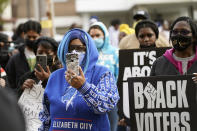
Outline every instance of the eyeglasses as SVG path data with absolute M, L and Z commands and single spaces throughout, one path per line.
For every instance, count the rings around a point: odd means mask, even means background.
M 179 34 L 183 35 L 187 35 L 191 33 L 191 31 L 187 30 L 179 30 L 181 31 L 177 30 L 172 30 L 172 34 L 175 35 Z
M 68 51 L 71 52 L 74 50 L 81 52 L 87 51 L 86 50 L 86 46 L 82 45 L 70 45 Z

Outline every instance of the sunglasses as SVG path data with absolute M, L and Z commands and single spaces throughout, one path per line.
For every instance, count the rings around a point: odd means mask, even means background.
M 86 46 L 82 45 L 70 45 L 68 49 L 68 52 L 73 52 L 71 51 L 75 50 L 79 52 L 85 52 L 86 50 Z
M 181 31 L 177 30 L 172 30 L 172 34 L 175 35 L 179 34 L 183 35 L 187 35 L 191 33 L 191 31 L 187 30 L 179 30 Z

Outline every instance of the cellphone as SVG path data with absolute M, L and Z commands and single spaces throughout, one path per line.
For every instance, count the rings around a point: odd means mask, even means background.
M 36 55 L 36 68 L 39 72 L 40 71 L 40 67 L 39 69 L 38 64 L 40 64 L 42 68 L 46 71 L 47 63 L 47 56 L 45 55 Z
M 79 75 L 79 57 L 77 53 L 67 53 L 66 56 L 66 63 L 67 69 L 68 69 L 72 70 L 75 74 Z

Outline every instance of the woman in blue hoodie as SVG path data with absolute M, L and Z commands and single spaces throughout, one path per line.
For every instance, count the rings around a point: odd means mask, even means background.
M 98 59 L 98 52 L 91 37 L 85 32 L 79 29 L 72 29 L 66 33 L 58 48 L 58 56 L 64 67 L 52 73 L 49 79 L 44 93 L 43 104 L 43 110 L 40 114 L 40 120 L 42 121 L 42 125 L 39 129 L 39 131 L 66 130 L 78 131 L 83 130 L 90 131 L 110 131 L 110 127 L 108 118 L 107 113 L 115 107 L 119 99 L 119 96 L 116 84 L 116 81 L 112 73 L 106 68 L 102 66 L 96 64 Z M 66 54 L 73 51 L 74 49 L 79 55 L 79 61 L 80 65 L 79 70 L 79 75 L 75 74 L 72 70 L 67 70 L 66 63 Z
M 109 34 L 105 25 L 101 22 L 94 22 L 90 27 L 89 31 L 88 31 L 91 36 L 92 37 L 97 48 L 99 53 L 99 58 L 97 63 L 106 67 L 113 73 L 117 81 L 118 75 L 119 66 L 118 68 L 119 61 L 118 54 L 118 49 L 114 47 L 110 44 L 109 35 Z M 111 131 L 116 131 L 117 129 L 118 122 L 118 118 L 117 107 L 112 110 L 112 111 L 108 113 L 109 119 L 110 121 Z

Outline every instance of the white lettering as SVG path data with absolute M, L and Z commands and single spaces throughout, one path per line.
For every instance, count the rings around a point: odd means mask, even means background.
M 178 107 L 181 108 L 183 107 L 188 108 L 188 103 L 186 95 L 186 90 L 187 80 L 183 80 L 181 84 L 181 80 L 178 80 L 177 83 L 177 87 L 178 101 Z M 182 104 L 183 102 L 183 106 Z
M 157 96 L 156 100 L 157 98 L 156 103 L 156 108 L 167 108 L 166 107 L 164 94 L 163 85 L 162 81 L 158 81 L 157 84 Z M 160 106 L 161 103 L 161 107 Z
M 151 113 L 146 113 L 145 116 L 145 127 L 146 131 L 150 131 L 154 131 L 154 123 L 153 114 Z M 151 130 L 149 130 L 149 129 L 150 129 Z
M 175 81 L 167 81 L 166 84 L 166 97 L 167 101 L 166 99 L 167 103 L 167 107 L 170 108 L 175 108 L 177 106 L 176 101 L 176 97 L 175 96 L 171 96 L 171 90 L 175 90 L 176 88 L 176 86 Z
M 144 129 L 144 113 L 135 113 L 136 120 L 137 126 L 138 131 L 143 131 Z
M 144 104 L 143 93 L 143 84 L 139 82 L 135 82 L 134 85 L 134 95 L 135 109 L 140 109 L 144 108 Z
M 170 114 L 171 126 L 171 131 L 180 131 L 180 126 L 179 125 L 180 121 L 179 117 L 179 113 L 175 112 L 171 112 Z
M 163 115 L 163 131 L 168 131 L 169 121 L 168 122 L 169 113 L 168 112 L 164 112 Z
M 126 80 L 130 77 L 132 77 L 132 76 L 131 72 L 130 67 L 125 67 L 124 70 L 123 81 L 128 81 Z
M 154 115 L 156 118 L 156 131 L 161 131 L 161 119 L 160 119 L 162 115 L 163 114 L 159 112 L 155 112 L 157 113 L 154 113 Z
M 189 112 L 182 112 L 181 115 L 181 121 L 182 125 L 186 126 L 185 127 L 181 127 L 181 131 L 191 131 L 190 126 L 190 124 L 186 121 L 190 121 L 190 116 Z
M 150 58 L 149 63 L 151 66 L 156 59 L 156 51 L 152 51 L 150 52 L 149 53 L 149 60 Z

